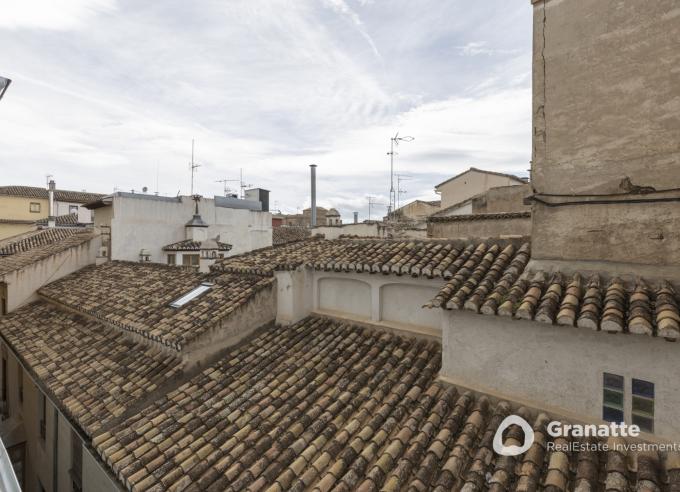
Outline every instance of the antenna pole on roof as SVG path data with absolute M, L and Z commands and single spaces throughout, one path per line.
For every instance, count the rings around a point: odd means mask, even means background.
M 400 141 L 409 142 L 414 140 L 414 137 L 408 136 L 400 137 L 398 131 L 393 138 L 391 136 L 390 143 L 390 151 L 387 153 L 390 157 L 390 189 L 388 211 L 388 218 L 394 212 L 397 200 L 396 194 L 394 186 L 394 156 L 395 154 L 394 147 L 398 145 Z
M 199 165 L 201 164 L 195 164 L 194 161 L 194 139 L 192 139 L 191 161 L 190 163 L 191 173 L 191 193 L 190 193 L 193 197 L 194 193 L 194 177 L 195 169 L 201 166 Z

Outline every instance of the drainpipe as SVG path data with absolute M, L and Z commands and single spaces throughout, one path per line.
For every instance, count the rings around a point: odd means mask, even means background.
M 55 188 L 55 181 L 50 179 L 48 189 L 48 207 L 49 211 L 48 220 L 48 228 L 54 228 L 56 224 L 55 212 L 54 208 L 55 208 L 54 196 Z
M 316 170 L 317 164 L 310 164 L 311 176 L 311 227 L 316 227 L 317 223 L 316 193 Z

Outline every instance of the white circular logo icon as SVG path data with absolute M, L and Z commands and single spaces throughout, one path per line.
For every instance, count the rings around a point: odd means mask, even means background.
M 502 421 L 497 430 L 493 440 L 493 448 L 496 453 L 505 456 L 516 456 L 525 452 L 530 448 L 534 441 L 534 432 L 531 426 L 522 417 L 515 415 L 510 415 Z M 513 445 L 507 446 L 503 446 L 503 431 L 511 425 L 519 425 L 522 429 L 524 433 L 524 442 L 521 447 Z

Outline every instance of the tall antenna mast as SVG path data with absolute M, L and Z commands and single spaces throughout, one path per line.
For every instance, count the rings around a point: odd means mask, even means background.
M 193 197 L 194 193 L 194 177 L 195 169 L 201 166 L 199 165 L 201 164 L 195 164 L 194 161 L 194 139 L 192 139 L 191 164 L 190 162 L 191 172 L 191 194 Z
M 243 168 L 240 168 L 240 188 L 241 192 L 240 194 L 240 198 L 243 199 L 245 198 L 245 189 L 254 185 L 250 184 L 246 184 L 243 179 Z
M 394 156 L 395 154 L 394 147 L 398 145 L 400 141 L 410 142 L 414 140 L 414 138 L 410 136 L 400 137 L 398 131 L 393 138 L 391 136 L 390 143 L 390 151 L 387 153 L 390 157 L 390 188 L 388 212 L 388 217 L 394 212 L 397 199 L 396 194 L 394 187 Z

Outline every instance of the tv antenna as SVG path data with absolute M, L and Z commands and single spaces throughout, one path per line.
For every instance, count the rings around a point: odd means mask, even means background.
M 191 161 L 190 163 L 191 173 L 191 196 L 194 196 L 194 178 L 195 170 L 202 165 L 194 163 L 194 139 L 192 139 Z
M 254 186 L 251 184 L 246 184 L 243 179 L 243 168 L 240 168 L 240 179 L 241 199 L 245 199 L 245 189 Z
M 401 207 L 400 196 L 407 193 L 407 190 L 401 188 L 401 182 L 406 181 L 412 179 L 412 176 L 404 174 L 396 174 L 397 180 L 397 200 L 396 207 L 395 211 Z
M 229 195 L 227 194 L 231 192 L 234 191 L 227 187 L 227 183 L 230 182 L 239 182 L 240 184 L 240 180 L 232 179 L 228 179 L 224 178 L 226 179 L 216 180 L 215 182 L 223 183 L 223 189 L 225 197 Z
M 370 223 L 371 217 L 372 208 L 377 205 L 384 205 L 384 203 L 379 202 L 375 201 L 377 197 L 371 196 L 367 196 L 368 204 L 368 220 Z
M 393 138 L 391 136 L 390 143 L 390 151 L 387 153 L 390 157 L 390 195 L 389 197 L 390 201 L 388 209 L 388 215 L 394 212 L 396 203 L 396 193 L 394 187 L 394 156 L 395 154 L 394 147 L 398 145 L 400 141 L 406 142 L 410 142 L 414 140 L 414 137 L 408 136 L 400 137 L 398 131 Z

